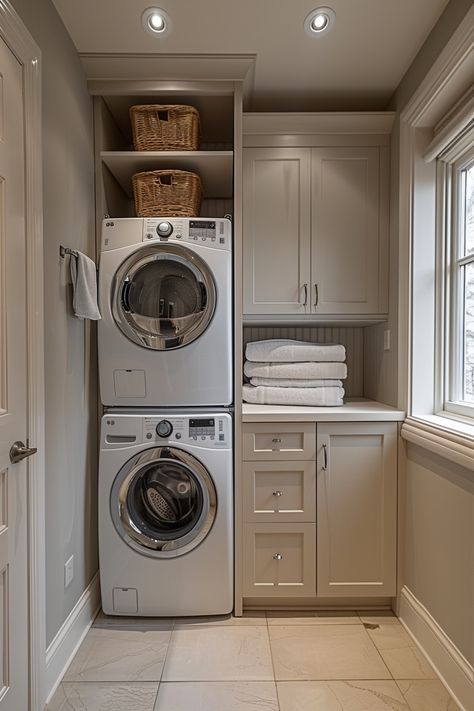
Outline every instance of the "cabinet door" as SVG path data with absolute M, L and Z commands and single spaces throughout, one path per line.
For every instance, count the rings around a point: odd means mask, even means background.
M 249 522 L 314 522 L 316 518 L 316 485 L 315 462 L 243 462 L 243 471 L 244 519 Z
M 312 277 L 312 309 L 315 314 L 376 314 L 386 307 L 382 292 L 387 290 L 386 267 L 388 234 L 384 183 L 380 184 L 380 149 L 376 147 L 332 147 L 312 149 Z
M 396 590 L 397 469 L 397 423 L 318 423 L 317 448 L 317 514 L 318 536 L 318 595 L 326 597 L 335 596 L 395 596 Z
M 269 597 L 314 596 L 316 592 L 316 527 L 314 523 L 298 524 L 246 524 L 244 532 L 244 595 L 250 597 L 264 596 Z
M 310 149 L 276 148 L 248 148 L 244 150 L 243 165 L 243 314 L 304 314 L 310 311 Z

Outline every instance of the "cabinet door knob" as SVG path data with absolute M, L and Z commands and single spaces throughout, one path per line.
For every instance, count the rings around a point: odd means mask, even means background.
M 283 494 L 283 492 L 279 490 L 277 490 L 272 492 L 274 496 L 281 497 Z
M 276 561 L 281 561 L 283 558 L 282 554 L 278 553 L 277 553 L 273 555 L 273 559 L 278 560 Z
M 273 438 L 272 441 L 274 443 L 280 443 L 282 442 L 281 438 Z

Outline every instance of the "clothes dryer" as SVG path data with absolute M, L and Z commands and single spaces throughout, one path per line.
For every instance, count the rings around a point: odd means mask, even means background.
M 115 615 L 174 616 L 228 614 L 233 608 L 233 471 L 231 414 L 224 412 L 123 412 L 111 411 L 102 418 L 99 475 L 99 545 L 102 604 L 105 613 Z
M 99 369 L 101 400 L 104 405 L 141 407 L 226 406 L 232 404 L 232 269 L 231 222 L 226 219 L 138 218 L 108 219 L 103 221 L 99 276 L 99 296 L 102 319 L 98 324 Z

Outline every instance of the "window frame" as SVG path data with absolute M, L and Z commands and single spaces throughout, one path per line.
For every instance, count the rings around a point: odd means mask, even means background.
M 468 130 L 461 133 L 437 159 L 437 191 L 438 270 L 442 271 L 437 280 L 437 311 L 438 349 L 437 365 L 435 369 L 436 379 L 440 386 L 437 390 L 435 414 L 472 423 L 474 417 L 474 403 L 470 404 L 462 399 L 463 386 L 464 298 L 461 288 L 460 274 L 466 264 L 474 263 L 474 254 L 461 257 L 462 221 L 461 200 L 461 175 L 466 168 L 474 164 L 474 126 L 470 126 Z

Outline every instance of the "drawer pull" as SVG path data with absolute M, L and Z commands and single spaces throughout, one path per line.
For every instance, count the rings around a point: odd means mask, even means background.
M 275 490 L 277 491 L 273 491 L 272 493 L 274 496 L 281 497 L 283 494 L 283 492 L 279 490 Z
M 282 439 L 280 438 L 274 438 L 273 437 L 272 442 L 278 444 L 276 443 L 281 443 L 282 441 Z
M 278 560 L 276 561 L 281 561 L 283 558 L 282 554 L 278 553 L 277 553 L 273 555 L 273 559 Z

